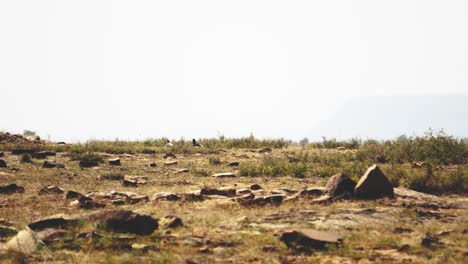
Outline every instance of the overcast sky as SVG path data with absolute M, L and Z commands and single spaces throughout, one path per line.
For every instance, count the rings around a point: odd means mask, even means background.
M 2 0 L 0 4 L 0 130 L 18 132 L 29 129 L 56 140 L 70 141 L 107 138 L 136 139 L 165 136 L 171 138 L 214 137 L 219 133 L 232 137 L 254 135 L 261 137 L 283 137 L 297 139 L 306 136 L 321 136 L 307 134 L 314 125 L 332 116 L 347 99 L 353 96 L 468 93 L 468 1 L 374 1 L 120 1 L 116 0 L 102 1 L 38 1 Z

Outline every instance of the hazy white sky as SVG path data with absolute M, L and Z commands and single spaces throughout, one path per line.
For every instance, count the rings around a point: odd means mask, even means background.
M 314 124 L 331 116 L 347 98 L 352 96 L 451 93 L 468 93 L 468 1 L 375 1 L 117 1 L 64 1 L 38 1 L 2 0 L 0 4 L 0 92 L 2 110 L 0 129 L 15 132 L 30 129 L 56 140 L 85 140 L 90 138 L 129 139 L 166 136 L 173 138 L 210 137 L 222 133 L 228 136 L 246 136 L 251 132 L 260 137 L 284 137 L 296 139 L 304 137 Z

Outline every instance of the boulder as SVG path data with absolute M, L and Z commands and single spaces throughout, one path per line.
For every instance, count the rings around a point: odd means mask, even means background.
M 39 195 L 52 194 L 62 194 L 65 192 L 62 189 L 57 186 L 53 185 L 49 186 L 47 186 L 43 188 L 39 191 Z
M 109 164 L 109 165 L 116 166 L 120 166 L 121 164 L 120 158 L 113 158 L 115 159 L 110 159 L 108 160 Z
M 380 169 L 377 165 L 372 165 L 360 179 L 355 188 L 354 193 L 357 198 L 366 199 L 373 199 L 385 197 L 393 197 L 394 193 L 393 187 L 387 178 Z
M 340 173 L 331 177 L 328 181 L 325 188 L 325 193 L 330 196 L 334 198 L 346 196 L 346 197 L 350 197 L 353 195 L 355 186 L 356 186 L 356 182 L 354 181 L 345 174 L 341 173 Z
M 33 253 L 38 250 L 39 246 L 44 244 L 36 235 L 33 231 L 26 229 L 25 230 L 21 230 L 18 234 L 6 243 L 6 249 L 12 251 L 20 253 L 27 255 L 31 255 Z
M 294 230 L 288 230 L 282 233 L 280 237 L 280 240 L 285 243 L 288 247 L 293 249 L 297 251 L 309 251 L 313 249 L 323 249 L 328 244 L 334 245 L 338 245 L 342 243 L 343 237 L 337 233 L 331 232 L 327 232 L 310 229 L 300 229 Z
M 146 176 L 135 176 L 125 175 L 124 178 L 123 185 L 126 186 L 136 187 L 138 185 L 143 184 L 147 184 L 148 182 L 148 177 Z
M 104 208 L 106 205 L 103 203 L 97 202 L 93 200 L 93 199 L 89 197 L 83 196 L 84 197 L 80 197 L 77 201 L 78 201 L 77 206 L 80 209 L 95 209 Z
M 109 230 L 114 232 L 125 233 L 133 233 L 139 235 L 149 235 L 158 228 L 158 221 L 152 217 L 148 215 L 141 214 L 128 210 L 106 210 L 91 215 L 89 220 L 95 221 L 102 224 Z
M 231 197 L 236 196 L 236 189 L 227 187 L 223 187 L 225 188 L 204 188 L 200 190 L 200 194 L 203 195 L 217 195 Z
M 24 188 L 15 184 L 16 183 L 14 183 L 3 186 L 0 186 L 0 194 L 7 194 L 18 193 L 22 193 L 24 192 Z
M 237 176 L 233 173 L 228 172 L 226 173 L 221 173 L 213 174 L 212 177 L 221 178 L 232 178 Z
M 46 161 L 44 161 L 44 164 L 43 162 L 42 168 L 65 168 L 65 165 L 62 163 Z
M 0 168 L 6 168 L 7 166 L 6 162 L 2 159 L 0 159 Z

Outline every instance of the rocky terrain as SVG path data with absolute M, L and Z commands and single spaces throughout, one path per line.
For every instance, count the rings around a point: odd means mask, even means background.
M 240 176 L 239 167 L 244 163 L 256 163 L 269 156 L 276 156 L 296 151 L 298 147 L 250 149 L 230 148 L 207 152 L 201 143 L 190 153 L 173 153 L 169 143 L 156 153 L 93 153 L 101 160 L 75 159 L 70 148 L 63 151 L 43 150 L 20 151 L 11 149 L 0 152 L 0 262 L 13 263 L 269 263 L 466 263 L 468 259 L 468 197 L 464 194 L 432 195 L 394 186 L 388 176 L 391 166 L 369 164 L 361 175 L 350 175 L 339 173 L 327 177 L 267 176 Z M 334 155 L 349 155 L 343 149 L 328 151 Z M 53 144 L 33 139 L 34 144 Z M 15 137 L 12 145 L 24 140 Z M 465 165 L 460 165 L 461 170 L 465 173 Z

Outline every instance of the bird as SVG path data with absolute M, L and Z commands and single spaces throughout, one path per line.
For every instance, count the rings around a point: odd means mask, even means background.
M 198 143 L 195 139 L 192 139 L 192 143 L 194 147 L 202 147 L 202 145 Z
M 169 141 L 171 140 L 166 140 L 166 147 L 173 147 L 173 144 Z

